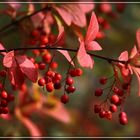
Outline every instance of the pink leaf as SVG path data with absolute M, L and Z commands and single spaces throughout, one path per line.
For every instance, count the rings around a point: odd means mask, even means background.
M 45 16 L 41 13 L 43 12 L 40 12 L 36 14 L 31 17 L 32 22 L 34 26 L 34 27 L 38 27 L 38 26 L 41 22 L 44 17 Z
M 29 131 L 31 136 L 34 137 L 41 137 L 42 136 L 42 132 L 41 132 L 39 127 L 37 127 L 37 126 L 34 122 L 29 119 L 29 117 L 23 116 L 23 115 L 18 107 L 17 109 L 16 107 L 15 112 L 17 117 L 21 122 L 28 130 Z
M 95 51 L 102 50 L 101 46 L 95 41 L 93 41 L 89 42 L 86 46 L 87 51 L 88 50 Z
M 34 64 L 31 62 L 33 61 L 31 61 L 25 56 L 15 56 L 19 66 L 23 74 L 24 73 L 27 77 L 27 78 L 31 80 L 32 82 L 36 82 L 38 77 L 38 74 Z
M 11 51 L 9 52 L 4 56 L 3 61 L 3 65 L 8 68 L 12 67 L 16 67 L 16 62 L 14 58 L 14 51 Z
M 59 7 L 55 7 L 55 8 L 62 18 L 66 23 L 69 27 L 70 26 L 72 21 L 72 17 L 70 13 L 68 13 L 68 11 L 64 8 L 66 7 L 63 6 Z
M 90 56 L 90 55 L 87 54 L 85 48 L 84 42 L 81 42 L 80 45 L 80 47 L 77 54 L 77 58 L 79 62 L 79 63 L 82 67 L 86 67 L 93 68 L 93 66 L 94 62 Z
M 74 64 L 68 52 L 69 51 L 63 50 L 57 50 L 62 54 L 63 54 L 68 61 L 74 66 Z
M 17 88 L 21 87 L 24 82 L 24 76 L 20 69 L 18 68 L 20 67 L 12 67 L 8 69 L 8 76 L 12 85 L 13 85 Z
M 59 28 L 59 33 L 57 37 L 56 42 L 52 45 L 63 46 L 64 44 L 65 36 L 64 27 L 62 26 L 60 27 Z
M 128 53 L 129 52 L 125 51 L 121 53 L 119 57 L 119 60 L 122 61 L 128 61 Z
M 0 50 L 5 50 L 4 46 L 0 43 Z M 6 55 L 6 52 L 1 52 L 2 55 Z
M 139 51 L 140 49 L 140 28 L 139 28 L 136 33 L 136 39 L 137 41 Z
M 66 23 L 69 27 L 71 24 L 72 23 L 73 23 L 78 26 L 82 27 L 86 26 L 86 17 L 84 12 L 83 12 L 78 4 L 64 4 L 66 5 L 62 5 L 59 7 L 54 7 Z
M 56 100 L 55 103 L 56 101 L 55 107 L 51 109 L 47 108 L 42 108 L 41 111 L 42 114 L 47 115 L 54 118 L 55 119 L 64 123 L 69 123 L 71 121 L 69 112 L 67 110 L 63 104 Z
M 131 59 L 136 56 L 136 55 L 138 52 L 137 48 L 135 47 L 137 46 L 134 46 L 131 51 L 130 57 Z
M 98 22 L 96 16 L 94 12 L 93 11 L 91 17 L 90 21 L 86 35 L 85 42 L 88 43 L 94 40 L 95 39 L 97 34 L 99 30 L 99 27 Z
M 139 74 L 140 68 L 138 72 L 136 68 L 133 68 L 134 73 L 135 72 L 138 82 L 138 96 L 140 96 L 140 72 Z
M 79 3 L 78 5 L 80 6 L 81 10 L 85 13 L 87 13 L 94 9 L 95 5 L 95 4 L 92 3 L 88 4 L 89 3 L 84 4 L 80 3 L 82 4 Z

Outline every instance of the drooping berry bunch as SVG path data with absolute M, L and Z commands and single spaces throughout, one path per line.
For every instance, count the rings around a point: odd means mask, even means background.
M 4 89 L 2 92 L 1 90 L 0 97 L 0 114 L 5 114 L 9 113 L 9 111 L 8 104 L 12 101 L 14 100 L 14 95 L 12 94 L 8 94 Z
M 112 85 L 109 88 L 111 89 L 107 92 L 104 91 L 108 88 L 97 88 L 95 91 L 95 96 L 99 97 L 104 94 L 107 94 L 105 100 L 99 104 L 95 104 L 94 107 L 94 112 L 99 114 L 100 119 L 101 118 L 105 118 L 111 120 L 112 118 L 112 114 L 116 112 L 119 112 L 119 120 L 120 124 L 125 125 L 128 123 L 128 119 L 126 114 L 123 110 L 123 108 L 124 102 L 126 98 L 129 94 L 130 90 L 130 85 L 131 79 L 129 83 L 125 83 L 121 84 L 119 80 L 118 76 L 114 75 L 115 78 Z M 103 77 L 102 76 L 99 81 L 101 85 L 105 85 L 107 83 L 108 79 L 109 78 Z M 120 111 L 119 109 L 120 107 Z

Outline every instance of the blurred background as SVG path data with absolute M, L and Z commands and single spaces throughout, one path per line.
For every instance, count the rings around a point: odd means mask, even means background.
M 78 137 L 76 136 L 85 137 L 92 137 L 99 136 L 103 137 L 107 136 L 112 137 L 117 136 L 122 137 L 126 136 L 131 137 L 140 136 L 140 108 L 139 110 L 140 102 L 140 98 L 137 94 L 138 89 L 137 80 L 135 76 L 133 77 L 130 96 L 127 99 L 124 106 L 124 111 L 126 111 L 128 116 L 128 125 L 124 126 L 120 125 L 118 119 L 118 113 L 114 113 L 111 121 L 99 118 L 94 112 L 93 108 L 94 104 L 104 99 L 104 96 L 99 98 L 95 97 L 94 94 L 95 89 L 100 86 L 99 81 L 98 83 L 100 77 L 105 76 L 109 77 L 113 74 L 111 66 L 103 60 L 98 59 L 94 57 L 95 63 L 94 67 L 91 71 L 91 69 L 82 68 L 83 72 L 83 76 L 74 78 L 76 90 L 75 93 L 70 95 L 70 101 L 65 105 L 60 103 L 59 99 L 63 92 L 63 89 L 59 91 L 54 91 L 54 93 L 45 93 L 35 84 L 31 86 L 30 84 L 26 87 L 30 91 L 29 95 L 32 100 L 36 100 L 41 103 L 41 101 L 39 96 L 44 97 L 47 101 L 44 108 L 44 113 L 40 113 L 33 110 L 29 115 L 22 113 L 24 120 L 26 117 L 26 122 L 30 120 L 34 124 L 29 125 L 29 127 L 23 123 L 20 118 L 18 112 L 15 108 L 16 108 L 20 101 L 19 92 L 12 91 L 8 83 L 8 78 L 5 85 L 7 90 L 15 94 L 15 101 L 11 103 L 9 116 L 4 116 L 0 118 L 0 136 L 33 136 L 39 130 L 43 136 L 56 136 L 58 137 L 63 136 Z M 95 4 L 95 12 L 99 15 L 103 16 L 110 24 L 110 28 L 104 30 L 105 37 L 101 39 L 98 39 L 99 44 L 102 46 L 103 50 L 99 52 L 95 52 L 95 54 L 99 54 L 105 56 L 113 58 L 117 58 L 123 50 L 128 50 L 129 52 L 134 45 L 136 39 L 135 35 L 136 31 L 140 26 L 140 4 L 126 4 L 123 12 L 117 13 L 118 19 L 111 18 L 108 15 L 100 13 L 98 10 L 99 4 Z M 9 28 L 7 31 L 0 33 L 0 41 L 8 48 L 17 47 L 21 46 L 20 31 L 15 27 L 13 28 Z M 70 27 L 66 27 L 66 46 L 70 48 L 78 47 L 78 43 L 77 39 L 73 34 Z M 66 69 L 68 68 L 68 62 L 63 56 L 58 53 L 55 60 L 58 60 L 59 65 L 58 70 L 62 75 L 66 73 Z M 11 17 L 7 16 L 1 12 L 0 15 L 0 28 L 11 22 Z M 8 6 L 5 4 L 0 4 L 0 11 L 4 10 Z M 22 3 L 22 8 L 20 8 L 20 11 L 26 11 L 27 5 Z M 91 12 L 87 14 L 87 22 L 89 23 Z M 113 11 L 116 13 L 115 4 L 111 4 L 113 7 Z M 36 4 L 36 8 L 39 10 L 40 6 Z M 85 31 L 83 28 L 83 34 Z M 77 66 L 80 67 L 78 64 L 77 62 Z M 34 133 L 31 132 L 33 129 Z

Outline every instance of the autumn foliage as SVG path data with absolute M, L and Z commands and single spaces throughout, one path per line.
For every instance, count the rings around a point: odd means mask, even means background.
M 47 135 L 39 125 L 32 120 L 32 113 L 34 112 L 40 119 L 44 119 L 44 116 L 49 116 L 61 123 L 68 124 L 72 121 L 70 115 L 72 115 L 65 105 L 73 102 L 73 96 L 78 99 L 78 94 L 76 94 L 78 88 L 75 81 L 80 81 L 82 76 L 85 76 L 84 69 L 93 70 L 100 60 L 105 61 L 111 68 L 112 74 L 108 77 L 104 75 L 100 76 L 98 81 L 99 87 L 94 88 L 94 94 L 97 99 L 93 106 L 93 111 L 100 119 L 102 118 L 113 122 L 116 116 L 118 124 L 125 125 L 129 123 L 127 113 L 125 110 L 124 104 L 131 93 L 132 76 L 135 75 L 137 79 L 138 89 L 138 96 L 140 96 L 140 56 L 139 52 L 140 48 L 140 29 L 137 29 L 135 42 L 133 44 L 132 49 L 129 54 L 127 49 L 120 53 L 117 58 L 108 56 L 100 55 L 100 52 L 106 49 L 102 44 L 102 40 L 106 40 L 106 31 L 111 30 L 111 22 L 117 22 L 123 13 L 127 5 L 123 3 L 119 3 L 115 5 L 108 3 L 103 3 L 97 4 L 93 3 L 87 4 L 78 3 L 74 4 L 48 3 L 37 4 L 31 3 L 26 4 L 26 11 L 19 10 L 24 6 L 20 3 L 7 3 L 5 10 L 1 10 L 1 14 L 9 18 L 13 21 L 0 28 L 0 34 L 10 31 L 10 28 L 13 28 L 19 32 L 20 38 L 20 46 L 10 46 L 6 45 L 5 41 L 1 40 L 0 44 L 1 66 L 0 75 L 1 79 L 0 84 L 0 114 L 1 118 L 10 122 L 16 117 L 32 136 L 43 136 Z M 98 127 L 96 129 L 86 120 L 83 125 L 88 131 L 88 127 L 100 134 Z M 71 40 L 74 38 L 76 43 Z M 70 37 L 71 41 L 67 42 Z M 64 63 L 66 59 L 67 64 Z M 103 96 L 102 100 L 99 98 Z

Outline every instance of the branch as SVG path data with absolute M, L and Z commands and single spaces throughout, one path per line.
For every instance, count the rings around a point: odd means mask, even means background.
M 76 52 L 79 50 L 77 49 L 65 48 L 57 47 L 48 46 L 44 47 L 30 47 L 26 48 L 28 47 L 16 48 L 12 48 L 4 50 L 0 50 L 0 52 L 14 51 L 12 50 L 16 51 L 29 50 L 42 50 L 46 49 L 51 50 L 63 50 L 71 52 Z M 89 52 L 87 52 L 89 55 L 100 59 L 105 60 L 110 63 L 113 62 L 118 62 L 124 64 L 128 63 L 126 61 L 122 61 L 115 59 L 103 56 L 94 54 Z
M 17 20 L 15 20 L 9 24 L 6 25 L 0 29 L 0 33 L 10 28 L 11 27 L 16 25 L 20 22 L 24 20 L 33 16 L 42 11 L 46 11 L 44 10 L 49 11 L 51 10 L 51 7 L 45 7 L 41 9 L 37 11 L 36 11 L 29 15 L 27 15 Z

